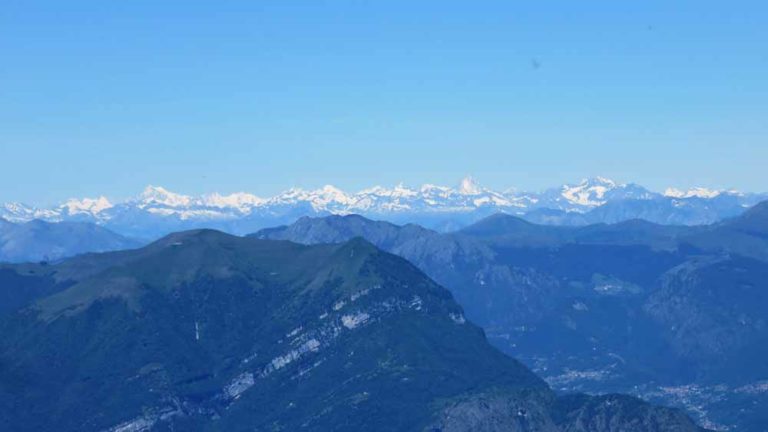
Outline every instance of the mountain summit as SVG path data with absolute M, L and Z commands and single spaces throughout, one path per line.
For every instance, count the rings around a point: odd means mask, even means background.
M 634 398 L 617 396 L 559 398 L 526 367 L 489 346 L 481 330 L 469 322 L 450 294 L 402 258 L 383 252 L 359 237 L 337 245 L 304 246 L 288 242 L 236 237 L 210 230 L 197 230 L 170 235 L 142 249 L 78 257 L 54 266 L 7 266 L 0 271 L 4 295 L 40 292 L 43 297 L 0 320 L 0 421 L 5 430 L 24 431 L 274 430 L 341 431 L 625 431 L 652 432 L 701 430 L 680 412 L 650 406 Z
M 466 195 L 478 195 L 483 192 L 480 186 L 473 177 L 467 176 L 461 181 L 458 189 L 459 193 Z

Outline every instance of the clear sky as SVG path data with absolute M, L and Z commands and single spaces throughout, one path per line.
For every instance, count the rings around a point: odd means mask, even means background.
M 734 187 L 754 191 L 768 189 L 768 4 L 764 1 L 378 1 L 106 1 L 2 1 L 0 19 L 0 202 L 15 200 L 41 205 L 72 197 L 101 195 L 121 198 L 137 194 L 148 183 L 187 193 L 248 191 L 267 196 L 292 186 L 317 187 L 330 183 L 352 191 L 376 184 L 453 184 L 468 173 L 489 187 L 536 189 L 597 174 L 658 189 L 668 186 Z

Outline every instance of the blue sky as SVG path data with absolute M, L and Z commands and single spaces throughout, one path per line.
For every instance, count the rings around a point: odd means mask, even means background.
M 489 187 L 535 189 L 598 174 L 659 189 L 668 186 L 736 187 L 745 190 L 768 190 L 768 6 L 765 2 L 649 1 L 642 2 L 502 1 L 256 1 L 127 1 L 10 1 L 0 8 L 0 199 L 46 205 L 68 197 L 102 195 L 118 198 L 134 195 L 149 183 L 188 193 L 248 191 L 267 196 L 292 186 L 318 187 L 328 182 L 351 191 L 375 184 L 455 183 L 467 173 Z

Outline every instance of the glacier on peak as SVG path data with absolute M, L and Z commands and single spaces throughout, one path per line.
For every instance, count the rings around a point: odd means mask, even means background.
M 304 202 L 310 204 L 313 209 L 317 211 L 325 210 L 329 207 L 338 208 L 352 204 L 353 200 L 350 196 L 340 189 L 330 185 L 325 185 L 324 187 L 314 190 L 306 190 L 299 188 L 291 188 L 265 201 L 256 207 L 262 206 L 279 205 L 277 206 L 297 204 Z
M 483 191 L 479 184 L 475 180 L 472 176 L 467 176 L 461 180 L 459 187 L 459 193 L 465 195 L 480 195 Z
M 581 184 L 586 184 L 594 186 L 602 186 L 611 188 L 614 187 L 621 186 L 623 185 L 618 184 L 613 180 L 605 177 L 599 176 L 595 176 L 597 177 L 583 179 Z
M 140 195 L 138 199 L 144 206 L 160 204 L 170 207 L 179 207 L 188 206 L 192 201 L 191 197 L 171 192 L 162 187 L 156 186 L 148 185 Z
M 62 210 L 66 210 L 67 215 L 86 214 L 98 214 L 113 207 L 113 205 L 104 195 L 97 198 L 87 198 L 79 199 L 73 198 L 68 200 L 61 206 Z
M 17 202 L 4 203 L 0 208 L 0 217 L 7 221 L 15 223 L 26 222 L 36 219 L 40 219 L 53 222 L 57 222 L 61 220 L 60 215 L 60 211 L 57 209 L 41 209 Z
M 675 198 L 690 198 L 694 197 L 703 198 L 713 198 L 719 195 L 724 192 L 721 190 L 714 190 L 701 187 L 694 187 L 687 190 L 682 190 L 675 188 L 667 188 L 664 192 L 664 196 Z
M 3 215 L 4 219 L 11 221 L 16 217 L 27 217 L 33 215 L 35 209 L 22 203 L 16 202 L 3 203 Z
M 219 208 L 234 208 L 242 212 L 247 212 L 253 207 L 264 204 L 266 200 L 255 195 L 243 192 L 238 192 L 227 195 L 223 195 L 216 193 L 205 195 L 201 198 L 201 201 L 205 206 Z
M 589 207 L 599 206 L 605 203 L 604 198 L 608 192 L 618 187 L 614 181 L 603 177 L 599 177 L 583 179 L 578 185 L 563 185 L 561 194 L 568 202 L 579 205 Z

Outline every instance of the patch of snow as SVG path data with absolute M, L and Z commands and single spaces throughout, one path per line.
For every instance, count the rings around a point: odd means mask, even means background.
M 260 206 L 267 201 L 264 199 L 248 193 L 240 192 L 227 195 L 222 195 L 215 193 L 203 196 L 200 200 L 202 204 L 206 206 L 220 208 L 224 209 L 228 208 L 232 208 L 236 209 L 242 213 L 247 213 L 254 207 Z
M 586 207 L 594 207 L 599 206 L 605 203 L 604 198 L 608 192 L 617 188 L 616 183 L 611 180 L 602 177 L 598 177 L 594 179 L 585 179 L 577 185 L 572 186 L 568 185 L 563 186 L 561 194 L 566 200 L 574 204 Z
M 158 204 L 170 207 L 181 207 L 190 205 L 192 201 L 191 197 L 184 195 L 174 193 L 167 190 L 162 187 L 158 187 L 149 185 L 144 190 L 140 196 L 139 199 L 141 203 L 140 205 L 145 207 L 154 204 Z
M 65 209 L 68 215 L 84 214 L 96 215 L 115 206 L 111 203 L 106 197 L 102 196 L 94 199 L 89 198 L 79 199 L 71 199 L 65 202 L 62 207 Z
M 463 195 L 478 195 L 482 193 L 482 189 L 478 183 L 470 176 L 468 176 L 461 180 L 458 192 Z
M 695 187 L 684 191 L 679 189 L 673 188 L 667 188 L 664 192 L 664 196 L 675 198 L 690 198 L 694 197 L 710 199 L 718 196 L 724 191 L 718 190 L 714 190 L 701 187 Z

